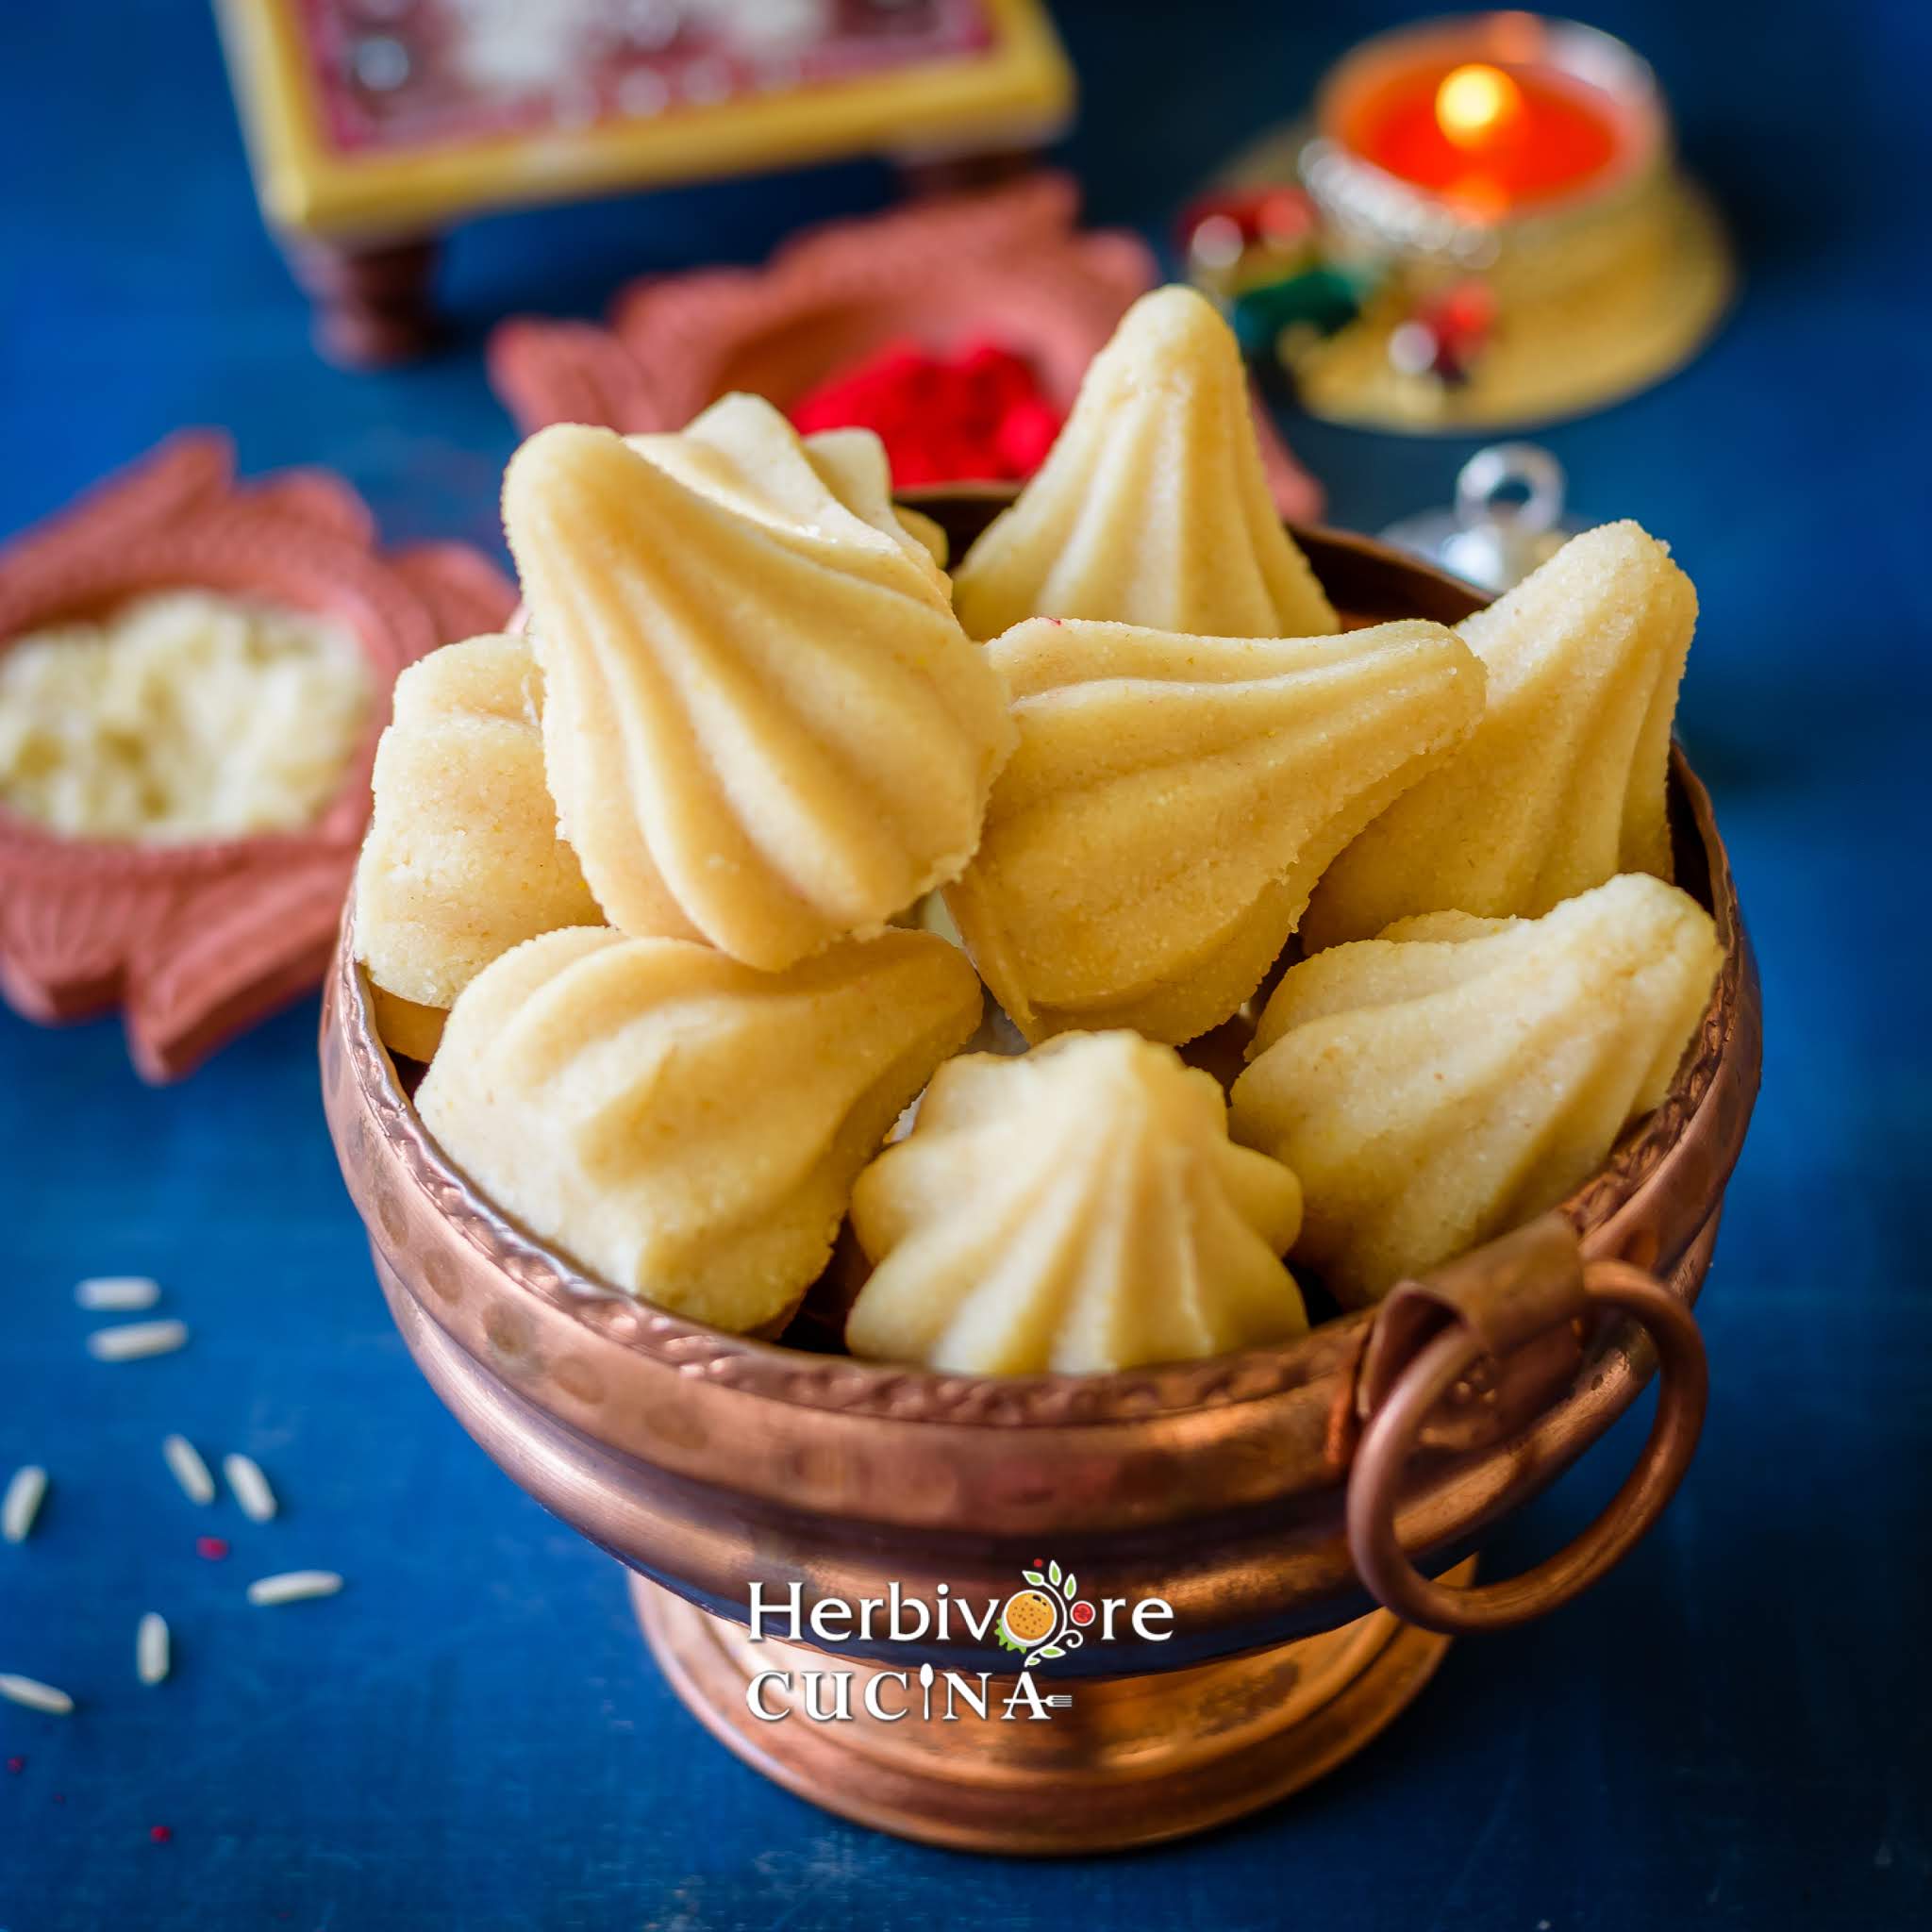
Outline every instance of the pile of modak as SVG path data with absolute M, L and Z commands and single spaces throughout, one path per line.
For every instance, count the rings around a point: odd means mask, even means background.
M 865 431 L 800 437 L 763 401 L 727 396 L 677 436 L 548 427 L 517 452 L 503 492 L 528 632 L 449 645 L 403 675 L 378 759 L 353 927 L 386 1041 L 427 1065 L 416 1104 L 447 1156 L 508 1214 L 611 1284 L 723 1328 L 775 1335 L 820 1275 L 847 1216 L 864 1266 L 845 1333 L 854 1354 L 982 1373 L 1094 1372 L 1285 1340 L 1308 1324 L 1286 1256 L 1354 1306 L 1556 1204 L 1602 1164 L 1624 1127 L 1660 1101 L 1707 1002 L 1721 956 L 1711 919 L 1669 880 L 1665 760 L 1696 598 L 1663 546 L 1628 523 L 1589 532 L 1460 630 L 1407 621 L 1346 631 L 1269 504 L 1234 340 L 1200 297 L 1171 288 L 1141 300 L 1097 359 L 1048 462 L 948 577 L 941 533 L 891 501 L 882 447 Z M 960 1053 L 987 1033 L 983 982 L 1031 1051 Z

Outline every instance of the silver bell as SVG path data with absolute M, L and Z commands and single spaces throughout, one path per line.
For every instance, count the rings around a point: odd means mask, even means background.
M 1418 556 L 1496 595 L 1524 578 L 1583 525 L 1564 514 L 1566 480 L 1561 465 L 1547 450 L 1525 441 L 1489 445 L 1473 456 L 1457 475 L 1454 508 L 1428 511 L 1396 522 L 1382 532 L 1383 541 Z

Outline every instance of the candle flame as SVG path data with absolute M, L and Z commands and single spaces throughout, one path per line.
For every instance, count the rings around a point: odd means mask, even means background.
M 1481 62 L 1457 67 L 1444 77 L 1436 93 L 1435 109 L 1437 121 L 1446 138 L 1457 147 L 1476 148 L 1491 141 L 1502 125 L 1522 111 L 1522 93 L 1515 81 L 1504 71 Z

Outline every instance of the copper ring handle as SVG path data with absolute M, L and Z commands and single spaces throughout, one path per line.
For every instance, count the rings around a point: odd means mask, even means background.
M 1702 1337 L 1687 1306 L 1645 1272 L 1623 1261 L 1596 1260 L 1586 1265 L 1582 1289 L 1588 1302 L 1621 1309 L 1648 1331 L 1659 1357 L 1660 1386 L 1656 1416 L 1640 1459 L 1602 1515 L 1569 1546 L 1520 1576 L 1469 1589 L 1449 1589 L 1423 1575 L 1402 1548 L 1394 1519 L 1406 1467 L 1418 1431 L 1432 1409 L 1484 1355 L 1482 1343 L 1471 1328 L 1457 1323 L 1430 1341 L 1400 1375 L 1362 1431 L 1347 1490 L 1347 1535 L 1352 1560 L 1364 1584 L 1385 1607 L 1410 1624 L 1451 1635 L 1506 1627 L 1532 1619 L 1566 1602 L 1601 1578 L 1641 1539 L 1674 1493 L 1694 1453 L 1707 1405 L 1707 1369 Z

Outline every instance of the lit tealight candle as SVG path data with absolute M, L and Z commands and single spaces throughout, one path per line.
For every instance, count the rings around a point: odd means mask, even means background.
M 1334 137 L 1359 160 L 1445 203 L 1465 218 L 1491 223 L 1567 202 L 1622 175 L 1644 143 L 1641 117 L 1591 77 L 1554 58 L 1545 23 L 1526 14 L 1504 14 L 1396 32 L 1357 51 L 1338 76 L 1327 102 Z
M 1720 315 L 1732 281 L 1722 226 L 1673 162 L 1669 117 L 1651 68 L 1619 39 L 1575 22 L 1512 9 L 1441 18 L 1396 27 L 1356 45 L 1322 79 L 1311 127 L 1294 147 L 1295 166 L 1318 218 L 1319 270 L 1348 284 L 1355 305 L 1341 321 L 1284 311 L 1274 289 L 1241 284 L 1245 256 L 1223 274 L 1233 287 L 1236 327 L 1281 356 L 1312 414 L 1395 428 L 1504 427 L 1577 412 L 1653 381 L 1690 354 Z

